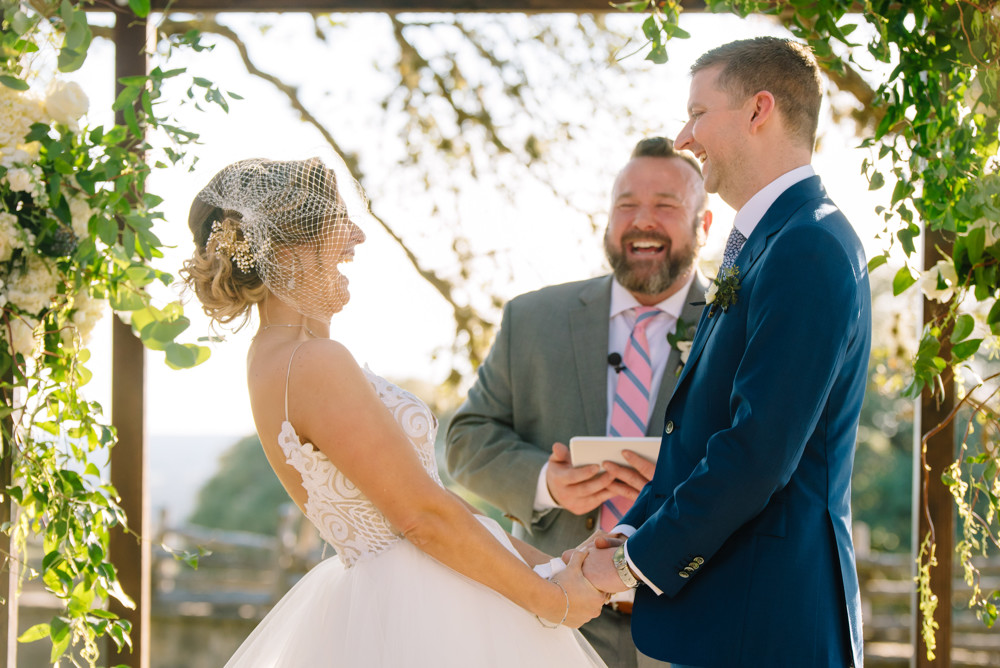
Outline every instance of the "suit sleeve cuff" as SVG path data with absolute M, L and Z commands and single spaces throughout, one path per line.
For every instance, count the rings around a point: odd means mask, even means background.
M 631 569 L 638 579 L 648 586 L 651 590 L 659 596 L 663 594 L 663 591 L 650 581 L 641 571 L 632 560 L 629 555 L 627 540 L 624 546 L 624 554 L 626 561 Z M 626 525 L 620 525 L 619 527 L 615 527 L 616 530 L 623 526 L 632 530 L 632 533 L 635 533 L 635 529 Z

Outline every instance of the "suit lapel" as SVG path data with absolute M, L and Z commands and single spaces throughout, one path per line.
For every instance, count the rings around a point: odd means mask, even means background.
M 611 283 L 611 276 L 587 282 L 580 294 L 580 306 L 570 312 L 570 327 L 580 395 L 583 403 L 585 424 L 589 435 L 602 435 L 606 432 L 607 414 L 607 360 Z
M 780 231 L 796 211 L 809 201 L 827 196 L 819 176 L 812 176 L 792 185 L 779 196 L 764 215 L 745 243 L 734 264 L 739 268 L 740 279 L 748 275 L 765 251 L 769 239 Z M 706 306 L 699 323 L 688 361 L 677 383 L 679 387 L 696 363 L 716 324 L 725 314 L 717 310 L 713 317 L 709 317 L 710 307 Z
M 656 399 L 647 430 L 647 436 L 660 436 L 663 428 L 663 417 L 665 413 L 667 404 L 679 380 L 677 370 L 680 363 L 680 354 L 677 349 L 671 348 Z M 703 306 L 691 304 L 703 300 L 708 281 L 703 275 L 697 272 L 689 290 L 680 317 L 687 325 L 695 326 L 703 310 Z

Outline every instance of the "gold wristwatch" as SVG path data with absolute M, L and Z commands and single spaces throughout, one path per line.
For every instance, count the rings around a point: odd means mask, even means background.
M 613 563 L 620 578 L 624 585 L 629 588 L 637 588 L 640 584 L 639 580 L 635 577 L 631 570 L 625 557 L 625 552 L 624 543 L 613 553 Z

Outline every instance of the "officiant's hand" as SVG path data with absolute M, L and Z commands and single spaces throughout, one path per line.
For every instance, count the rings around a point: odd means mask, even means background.
M 588 556 L 586 552 L 576 551 L 569 560 L 567 567 L 551 579 L 558 582 L 564 587 L 569 600 L 569 609 L 563 624 L 570 627 L 577 628 L 600 615 L 602 609 L 607 599 L 606 593 L 597 589 L 584 577 L 582 568 Z
M 616 480 L 611 486 L 616 493 L 634 501 L 643 488 L 653 477 L 656 463 L 630 450 L 622 450 L 623 457 L 631 466 L 626 466 L 610 461 L 603 462 L 603 466 Z
M 553 499 L 563 508 L 577 515 L 588 513 L 599 506 L 605 501 L 621 493 L 627 486 L 616 482 L 614 475 L 607 470 L 601 471 L 599 466 L 595 464 L 574 467 L 571 463 L 569 448 L 565 444 L 557 442 L 553 444 L 546 471 L 546 484 Z

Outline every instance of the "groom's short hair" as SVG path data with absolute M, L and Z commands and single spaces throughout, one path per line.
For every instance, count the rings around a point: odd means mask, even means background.
M 767 91 L 772 94 L 789 130 L 812 150 L 814 146 L 823 91 L 823 86 L 819 68 L 811 49 L 806 45 L 787 39 L 766 36 L 731 42 L 706 52 L 691 67 L 692 75 L 714 66 L 722 66 L 717 82 L 718 87 L 726 92 L 734 102 L 739 103 L 761 91 Z

